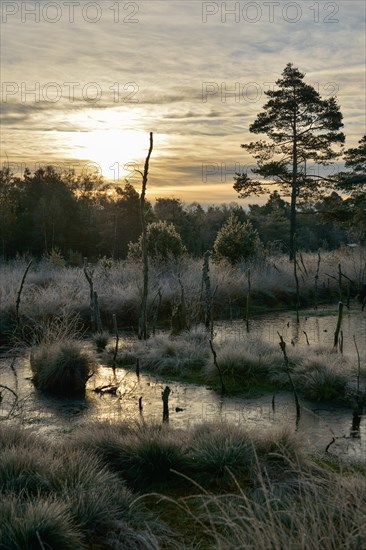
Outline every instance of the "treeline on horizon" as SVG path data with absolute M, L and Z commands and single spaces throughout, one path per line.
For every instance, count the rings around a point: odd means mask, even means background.
M 141 232 L 139 192 L 127 181 L 122 187 L 112 187 L 98 175 L 77 176 L 71 173 L 61 174 L 50 165 L 33 173 L 26 169 L 22 177 L 15 176 L 6 168 L 0 171 L 0 256 L 7 260 L 17 255 L 29 254 L 39 258 L 57 249 L 70 265 L 79 265 L 84 257 L 94 259 L 105 256 L 121 260 L 127 257 L 129 242 L 137 242 Z M 287 252 L 289 243 L 290 204 L 275 190 L 264 205 L 251 204 L 247 211 L 240 205 L 235 203 L 210 206 L 205 210 L 197 201 L 186 205 L 178 198 L 157 198 L 155 204 L 147 203 L 146 217 L 147 223 L 161 220 L 174 225 L 190 255 L 198 257 L 213 246 L 218 231 L 233 213 L 242 222 L 249 220 L 258 232 L 261 241 L 267 249 Z M 363 200 L 359 203 L 353 198 L 343 198 L 339 193 L 334 192 L 312 205 L 304 204 L 298 207 L 297 247 L 312 252 L 320 247 L 330 250 L 351 242 L 364 243 L 366 224 Z

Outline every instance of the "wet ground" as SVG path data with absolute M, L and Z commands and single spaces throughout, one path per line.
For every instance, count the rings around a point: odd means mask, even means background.
M 118 421 L 127 419 L 161 422 L 163 409 L 161 395 L 167 383 L 171 390 L 169 401 L 169 422 L 172 427 L 187 427 L 207 421 L 218 421 L 223 420 L 255 430 L 271 429 L 286 425 L 299 432 L 307 445 L 323 450 L 330 444 L 329 453 L 366 460 L 366 417 L 362 418 L 358 431 L 352 430 L 352 413 L 349 407 L 324 404 L 320 405 L 301 400 L 302 410 L 300 421 L 296 426 L 296 414 L 293 396 L 287 392 L 278 392 L 274 395 L 266 393 L 248 393 L 233 397 L 222 397 L 207 387 L 163 381 L 154 376 L 142 374 L 138 377 L 134 371 L 117 368 L 114 375 L 112 369 L 100 364 L 96 374 L 89 380 L 85 398 L 69 399 L 59 399 L 43 395 L 33 387 L 29 362 L 29 356 L 25 354 L 13 360 L 7 355 L 0 356 L 0 383 L 13 390 L 18 396 L 17 403 L 11 391 L 2 389 L 0 407 L 0 418 L 6 422 L 19 423 L 53 437 L 61 437 L 76 427 L 98 419 L 108 419 Z M 250 322 L 250 332 L 248 336 L 244 322 L 222 323 L 216 325 L 215 331 L 217 340 L 260 337 L 273 342 L 278 342 L 278 331 L 289 345 L 304 346 L 317 344 L 332 345 L 336 319 L 334 312 L 319 311 L 316 317 L 310 312 L 302 314 L 300 326 L 296 326 L 293 316 L 287 313 L 258 318 Z M 363 367 L 366 359 L 366 313 L 345 311 L 342 325 L 344 353 L 356 358 L 353 334 L 356 338 Z M 116 394 L 96 393 L 95 389 L 110 384 L 118 387 Z M 139 410 L 140 397 L 143 409 Z

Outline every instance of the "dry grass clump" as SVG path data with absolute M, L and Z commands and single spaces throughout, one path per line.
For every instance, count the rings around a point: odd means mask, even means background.
M 0 485 L 2 493 L 8 493 L 10 492 L 19 493 L 24 490 L 28 495 L 36 495 L 40 493 L 48 493 L 50 486 L 52 474 L 49 455 L 42 449 L 35 447 L 20 447 L 10 446 L 3 449 L 0 453 Z
M 366 482 L 364 478 L 358 476 L 346 478 L 342 476 L 332 475 L 325 484 L 323 479 L 314 475 L 308 476 L 300 471 L 298 473 L 298 494 L 294 497 L 291 492 L 279 496 L 275 485 L 267 486 L 261 477 L 261 492 L 247 493 L 243 491 L 235 495 L 206 495 L 202 497 L 201 512 L 193 514 L 186 503 L 186 509 L 191 518 L 206 536 L 209 548 L 223 548 L 231 550 L 241 548 L 269 550 L 287 548 L 300 548 L 306 550 L 360 549 L 365 547 L 366 537 L 366 525 L 364 518 Z
M 186 332 L 176 337 L 172 337 L 164 334 L 159 334 L 140 344 L 136 350 L 136 354 L 140 359 L 141 366 L 154 373 L 169 375 L 177 375 L 182 376 L 200 372 L 206 361 L 210 353 L 208 341 L 207 337 L 200 332 L 194 333 Z
M 355 470 L 350 464 L 332 463 L 318 455 L 314 458 L 304 448 L 297 434 L 286 428 L 259 435 L 227 424 L 206 424 L 190 430 L 173 430 L 168 426 L 115 424 L 103 422 L 78 430 L 64 443 L 50 443 L 43 454 L 38 448 L 40 440 L 29 435 L 25 447 L 19 444 L 23 431 L 18 428 L 0 429 L 7 443 L 2 447 L 0 462 L 0 549 L 47 548 L 69 550 L 88 548 L 139 550 L 185 548 L 260 548 L 266 549 L 299 548 L 307 550 L 362 549 L 366 544 L 366 468 L 360 464 Z M 166 495 L 143 494 L 156 488 Z M 151 513 L 142 503 L 149 502 Z
M 127 488 L 120 476 L 112 472 L 95 453 L 75 448 L 70 444 L 49 444 L 46 451 L 38 449 L 40 439 L 29 436 L 28 447 L 4 446 L 0 459 L 0 549 L 15 549 L 32 548 L 41 550 L 45 548 L 68 549 L 72 550 L 82 548 L 117 548 L 118 540 L 123 548 L 130 549 L 160 547 L 171 539 L 173 548 L 173 539 L 169 530 L 162 522 L 153 517 Z M 17 441 L 24 432 L 18 428 L 11 428 L 15 433 L 12 440 Z M 9 434 L 7 439 L 10 444 Z
M 323 401 L 344 402 L 348 400 L 347 396 L 351 381 L 356 375 L 356 370 L 352 371 L 348 363 L 343 358 L 333 353 L 310 354 L 302 359 L 294 372 L 294 378 L 297 385 L 305 397 L 315 401 Z
M 44 343 L 32 350 L 30 360 L 31 367 L 33 374 L 33 381 L 36 387 L 42 391 L 61 396 L 82 395 L 85 393 L 86 384 L 93 372 L 93 363 L 89 355 L 83 350 L 82 343 L 77 341 L 66 341 L 55 342 L 50 344 Z
M 20 426 L 16 427 L 12 425 L 6 424 L 0 422 L 0 452 L 6 449 L 11 448 L 18 448 L 16 447 L 27 448 L 32 447 L 37 439 L 35 435 L 26 430 Z M 43 440 L 38 441 L 38 448 L 42 447 Z
M 220 368 L 225 381 L 229 382 L 234 387 L 237 383 L 241 388 L 247 385 L 255 384 L 268 383 L 272 378 L 274 373 L 281 367 L 282 359 L 280 352 L 272 345 L 259 340 L 242 341 L 232 340 L 229 340 L 216 347 L 217 359 Z M 205 368 L 205 375 L 210 382 L 219 383 L 219 377 L 218 372 L 211 358 L 207 360 Z
M 96 333 L 93 337 L 93 341 L 95 345 L 98 352 L 102 352 L 106 347 L 109 341 L 110 337 L 108 332 L 104 331 L 101 333 Z
M 0 548 L 10 550 L 32 549 L 39 550 L 46 548 L 52 548 L 52 550 L 80 550 L 86 548 L 82 534 L 73 523 L 72 516 L 66 504 L 51 498 L 47 499 L 42 498 L 28 499 L 21 500 L 17 495 L 10 495 L 0 503 Z
M 145 489 L 150 490 L 177 484 L 181 480 L 170 470 L 187 471 L 187 459 L 185 455 L 184 438 L 180 439 L 165 426 L 129 426 L 125 424 L 121 426 L 103 423 L 104 428 L 100 429 L 96 423 L 90 438 L 90 432 L 82 431 L 75 435 L 76 445 L 86 450 L 96 453 L 106 465 L 119 475 L 127 484 L 132 489 L 141 491 Z
M 268 475 L 274 471 L 278 478 L 278 474 L 286 476 L 291 472 L 300 469 L 307 469 L 310 465 L 309 455 L 300 437 L 288 427 L 281 427 L 276 430 L 256 436 L 256 452 L 258 459 L 258 464 L 263 471 Z
M 138 428 L 126 422 L 115 423 L 107 421 L 93 422 L 86 427 L 81 428 L 75 433 L 71 442 L 71 448 L 76 448 L 84 451 L 88 453 L 94 454 L 100 458 L 104 464 L 108 464 L 114 469 L 117 463 L 120 452 L 122 448 L 123 450 L 126 439 Z
M 233 483 L 233 475 L 238 480 L 247 481 L 251 478 L 254 456 L 254 449 L 253 438 L 241 428 L 224 424 L 211 424 L 207 423 L 194 429 L 190 435 L 189 442 L 189 454 L 191 470 L 193 479 L 205 487 L 230 487 Z

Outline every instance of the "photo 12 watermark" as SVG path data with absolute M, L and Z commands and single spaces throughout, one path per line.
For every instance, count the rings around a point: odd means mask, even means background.
M 32 162 L 5 160 L 0 167 L 1 170 L 7 171 L 16 177 L 22 177 L 27 170 L 33 173 L 50 168 L 60 176 L 67 174 L 72 174 L 78 177 L 84 178 L 95 177 L 101 177 L 107 180 L 111 184 L 118 185 L 127 181 L 131 182 L 137 179 L 140 179 L 141 165 L 134 161 L 121 164 L 119 161 L 112 162 L 111 165 L 103 169 L 101 165 L 94 161 L 79 161 L 79 160 L 56 162 L 52 160 Z
M 316 23 L 333 24 L 339 23 L 339 19 L 337 15 L 339 12 L 339 4 L 336 2 L 311 2 L 307 1 L 297 2 L 287 2 L 285 3 L 277 1 L 251 2 L 236 2 L 232 1 L 220 2 L 206 1 L 202 3 L 202 22 L 206 24 L 213 22 L 245 24 L 255 24 L 261 22 L 273 23 L 282 22 L 293 24 L 306 20 Z
M 58 83 L 59 82 L 49 82 L 45 83 L 35 82 L 32 83 L 26 82 L 3 81 L 1 88 L 1 103 L 16 102 L 24 104 L 29 102 L 36 103 L 46 102 L 49 103 L 56 103 L 63 100 L 69 103 L 73 103 L 77 101 L 84 101 L 88 103 L 96 103 L 102 101 L 103 98 L 107 98 L 115 103 L 139 103 L 138 95 L 140 88 L 136 82 L 130 82 L 122 83 L 116 82 L 109 86 L 107 90 L 103 90 L 102 86 L 96 82 L 81 83 L 74 81 Z
M 87 1 L 83 0 L 79 1 L 49 1 L 45 2 L 35 1 L 9 1 L 1 1 L 1 22 L 4 24 L 15 20 L 25 24 L 26 22 L 55 24 L 61 22 L 75 23 L 81 21 L 90 24 L 95 24 L 101 21 L 105 20 L 116 23 L 133 24 L 139 23 L 140 3 L 135 1 Z
M 229 178 L 230 182 L 237 174 L 241 174 L 250 170 L 250 167 L 240 162 L 233 162 L 229 163 L 225 161 L 218 162 L 216 161 L 202 161 L 201 168 L 201 178 L 203 183 L 212 182 L 217 181 L 215 182 L 226 183 Z M 252 165 L 252 169 L 256 166 Z
M 238 161 L 217 160 L 213 161 L 209 160 L 201 161 L 201 179 L 203 183 L 211 182 L 224 183 L 234 180 L 235 176 L 252 173 L 258 167 L 254 164 L 248 164 Z M 342 167 L 337 163 L 321 165 L 321 164 L 306 162 L 306 174 L 302 170 L 301 164 L 299 167 L 299 175 L 303 175 L 309 178 L 316 176 L 317 177 L 330 178 L 335 176 L 342 171 Z M 280 179 L 278 183 L 281 183 Z
M 202 103 L 217 101 L 224 103 L 230 102 L 237 103 L 255 103 L 261 101 L 268 90 L 275 91 L 278 87 L 275 82 L 267 82 L 259 83 L 254 81 L 244 82 L 228 82 L 224 81 L 220 82 L 209 81 L 207 82 L 202 82 L 201 93 Z M 331 97 L 336 96 L 339 91 L 339 84 L 333 81 L 323 83 L 315 81 L 312 85 L 316 91 L 325 97 Z
M 275 407 L 269 403 L 260 404 L 252 403 L 232 403 L 228 402 L 223 404 L 219 404 L 210 402 L 202 402 L 202 422 L 214 422 L 218 420 L 229 423 L 239 425 L 249 422 L 262 422 L 266 424 L 272 424 L 276 422 L 291 421 L 295 421 L 296 417 L 296 412 L 294 403 L 290 402 L 285 402 L 280 404 Z

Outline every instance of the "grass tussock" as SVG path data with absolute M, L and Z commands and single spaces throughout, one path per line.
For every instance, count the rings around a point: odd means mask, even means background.
M 283 429 L 258 436 L 241 428 L 224 424 L 206 424 L 190 430 L 173 430 L 168 427 L 104 423 L 92 425 L 89 434 L 86 428 L 74 432 L 66 442 L 50 442 L 45 452 L 38 450 L 40 439 L 28 434 L 26 447 L 18 444 L 24 432 L 18 428 L 2 430 L 7 442 L 2 448 L 0 484 L 0 549 L 40 548 L 73 549 L 93 548 L 138 550 L 188 548 L 302 548 L 314 550 L 341 548 L 354 549 L 366 547 L 366 468 L 337 463 L 337 468 L 319 455 L 313 457 L 306 451 L 295 433 Z M 118 453 L 104 452 L 104 443 Z M 160 494 L 144 494 L 158 487 Z
M 101 333 L 96 333 L 93 337 L 93 341 L 98 352 L 102 352 L 106 347 L 110 339 L 109 333 L 105 331 Z
M 229 337 L 225 339 L 214 339 L 214 346 L 217 356 L 217 365 L 215 365 L 209 343 L 210 335 L 201 328 L 172 337 L 167 334 L 158 334 L 145 341 L 131 341 L 125 345 L 117 362 L 118 366 L 134 367 L 138 358 L 142 370 L 162 376 L 208 384 L 217 389 L 221 389 L 220 372 L 228 392 L 237 392 L 253 388 L 291 390 L 283 355 L 278 345 L 253 338 L 236 339 Z M 287 352 L 291 375 L 298 393 L 308 399 L 315 401 L 331 401 L 337 403 L 349 402 L 357 384 L 357 366 L 343 355 L 323 346 L 303 348 L 288 347 Z M 361 368 L 360 381 L 360 391 L 365 391 L 366 376 Z
M 40 549 L 49 548 L 72 550 L 80 548 L 118 548 L 118 544 L 127 549 L 160 548 L 165 540 L 175 541 L 169 529 L 148 511 L 128 488 L 122 478 L 105 465 L 97 453 L 88 452 L 69 442 L 62 444 L 49 443 L 47 449 L 40 450 L 38 446 L 40 439 L 28 434 L 28 447 L 5 445 L 0 456 L 0 548 L 4 550 L 30 548 Z M 7 432 L 14 431 L 13 440 L 17 440 L 24 434 L 23 430 L 8 427 Z
M 224 486 L 229 487 L 233 481 L 233 475 L 238 479 L 249 481 L 252 471 L 254 452 L 252 437 L 243 430 L 233 426 L 229 426 L 225 424 L 215 426 L 207 424 L 194 429 L 190 437 L 189 452 L 193 478 L 199 480 L 199 483 L 206 487 L 220 487 Z
M 235 495 L 206 495 L 202 498 L 199 513 L 185 502 L 186 512 L 206 536 L 206 545 L 211 548 L 223 548 L 232 550 L 241 548 L 269 550 L 275 548 L 300 548 L 306 550 L 360 549 L 364 548 L 366 540 L 366 525 L 364 521 L 365 494 L 366 482 L 357 476 L 348 478 L 332 476 L 326 482 L 315 475 L 308 477 L 300 471 L 296 480 L 298 489 L 297 495 L 290 491 L 279 493 L 277 485 L 267 485 L 262 477 L 260 491 L 249 493 L 243 491 Z
M 209 356 L 210 352 L 207 334 L 200 330 L 191 332 L 185 332 L 175 338 L 166 334 L 159 334 L 145 342 L 139 343 L 135 353 L 140 359 L 140 363 L 143 368 L 149 371 L 161 375 L 168 375 L 184 377 L 196 374 L 200 374 Z
M 0 549 L 5 550 L 18 550 L 29 548 L 42 550 L 47 547 L 53 550 L 81 550 L 85 548 L 82 535 L 73 522 L 71 513 L 66 504 L 52 499 L 37 498 L 32 500 L 26 499 L 21 499 L 16 495 L 12 495 L 0 503 Z
M 93 436 L 90 438 L 90 433 L 83 430 L 75 435 L 77 446 L 90 452 L 94 452 L 104 463 L 121 477 L 129 487 L 135 490 L 154 490 L 179 483 L 179 479 L 170 470 L 187 471 L 188 462 L 184 445 L 166 426 L 138 426 L 118 425 L 104 422 L 101 429 L 97 423 L 92 431 Z
M 218 363 L 226 383 L 230 387 L 244 388 L 254 384 L 258 385 L 271 382 L 273 373 L 281 367 L 282 359 L 280 352 L 274 346 L 258 340 L 244 341 L 234 341 L 228 340 L 217 347 Z M 218 371 L 211 358 L 206 362 L 205 371 L 205 375 L 208 381 L 217 385 L 219 384 L 219 376 Z
M 89 355 L 83 350 L 82 343 L 75 341 L 62 341 L 49 344 L 44 343 L 32 350 L 30 361 L 35 386 L 42 391 L 61 396 L 80 395 L 84 394 L 87 381 L 93 373 L 93 364 Z
M 338 357 L 331 357 L 329 353 L 322 356 L 308 357 L 303 360 L 296 373 L 296 380 L 304 395 L 308 398 L 314 401 L 330 401 L 341 402 L 347 400 L 347 396 L 348 386 L 351 379 L 349 371 L 343 361 L 338 359 Z

